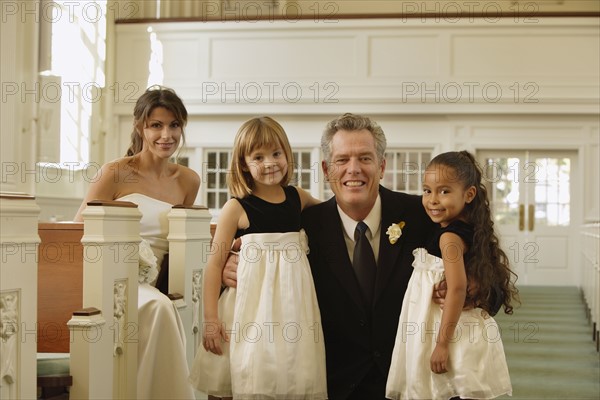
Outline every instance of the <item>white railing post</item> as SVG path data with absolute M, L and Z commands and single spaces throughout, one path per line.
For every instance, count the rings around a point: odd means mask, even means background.
M 593 331 L 593 336 L 596 343 L 597 350 L 600 351 L 600 222 L 594 222 L 583 225 L 581 233 L 583 258 L 582 256 L 583 267 L 583 271 L 582 275 L 583 279 L 582 286 L 585 300 L 589 309 L 589 316 Z
M 181 316 L 186 336 L 186 354 L 188 365 L 192 364 L 199 341 L 202 312 L 201 303 L 201 291 L 202 273 L 207 261 L 210 250 L 210 243 L 211 239 L 210 228 L 211 215 L 206 207 L 191 207 L 175 206 L 168 215 L 169 221 L 169 293 L 181 293 L 184 299 L 175 301 Z
M 38 247 L 40 240 L 38 234 L 38 218 L 40 211 L 34 197 L 22 194 L 10 193 L 0 193 L 0 244 L 1 248 L 0 281 L 0 399 L 15 399 L 36 398 L 37 392 L 36 376 L 37 368 L 36 363 L 37 341 L 36 325 L 37 321 L 37 279 Z
M 138 245 L 141 240 L 139 233 L 141 214 L 134 203 L 113 201 L 111 202 L 90 202 L 83 213 L 84 224 L 83 247 L 83 307 L 87 309 L 94 308 L 100 310 L 102 314 L 79 315 L 75 313 L 69 324 L 71 331 L 71 373 L 73 377 L 73 386 L 71 390 L 71 399 L 133 399 L 137 398 L 138 278 Z

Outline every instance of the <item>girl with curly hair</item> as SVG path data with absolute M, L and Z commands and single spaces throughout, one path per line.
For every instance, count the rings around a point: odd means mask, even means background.
M 428 215 L 439 226 L 427 248 L 414 249 L 413 273 L 404 298 L 385 396 L 392 399 L 448 399 L 453 398 L 486 399 L 512 393 L 512 389 L 499 328 L 492 316 L 503 306 L 507 314 L 513 313 L 512 301 L 517 299 L 517 291 L 514 285 L 515 274 L 510 270 L 507 255 L 500 249 L 498 238 L 494 232 L 487 191 L 482 182 L 482 173 L 473 156 L 468 151 L 441 153 L 428 164 L 424 178 L 422 203 Z M 434 285 L 443 280 L 447 281 L 447 292 L 443 309 L 431 301 Z M 463 309 L 464 304 L 473 304 L 471 309 Z

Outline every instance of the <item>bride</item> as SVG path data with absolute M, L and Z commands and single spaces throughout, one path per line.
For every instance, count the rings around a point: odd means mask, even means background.
M 168 250 L 168 224 L 167 215 L 174 204 L 193 205 L 200 185 L 200 179 L 197 173 L 186 167 L 168 162 L 185 139 L 183 129 L 187 121 L 187 112 L 183 103 L 173 90 L 162 87 L 152 86 L 137 100 L 134 110 L 134 127 L 131 137 L 132 141 L 126 156 L 103 165 L 93 181 L 74 220 L 82 221 L 82 214 L 88 202 L 94 200 L 121 200 L 136 203 L 142 215 L 140 223 L 140 234 L 150 245 L 159 266 Z M 139 329 L 137 394 L 139 399 L 194 399 L 194 392 L 187 379 L 189 374 L 185 353 L 185 336 L 179 315 L 172 302 L 154 286 L 156 274 L 146 272 L 140 279 L 138 310 Z

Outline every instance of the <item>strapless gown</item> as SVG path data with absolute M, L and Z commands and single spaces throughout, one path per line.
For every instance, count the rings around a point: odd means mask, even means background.
M 139 325 L 138 338 L 138 378 L 137 393 L 139 399 L 195 399 L 194 391 L 188 380 L 189 370 L 186 358 L 186 338 L 181 319 L 177 310 L 170 299 L 149 283 L 139 284 L 138 297 L 138 321 Z M 127 201 L 137 204 L 142 216 L 140 223 L 140 236 L 149 242 L 160 266 L 161 262 L 169 247 L 167 239 L 169 225 L 167 215 L 172 208 L 171 204 L 158 200 L 142 194 L 134 193 L 115 199 L 121 201 Z

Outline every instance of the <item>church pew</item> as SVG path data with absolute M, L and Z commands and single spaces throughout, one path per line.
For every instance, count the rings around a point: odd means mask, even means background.
M 38 218 L 40 210 L 33 196 L 14 193 L 0 193 L 0 245 L 1 249 L 0 266 L 0 399 L 30 399 L 36 397 L 36 346 L 37 296 L 37 247 L 40 240 L 37 231 Z
M 114 252 L 116 248 L 131 256 L 130 248 L 139 241 L 139 213 L 133 204 L 124 208 L 118 204 L 94 204 L 92 209 L 100 210 L 90 221 L 89 235 L 82 237 L 81 223 L 38 223 L 39 208 L 31 196 L 18 197 L 2 194 L 2 253 L 1 306 L 3 339 L 2 366 L 10 365 L 15 374 L 2 374 L 1 399 L 34 398 L 36 394 L 36 350 L 47 352 L 64 350 L 64 337 L 59 326 L 64 322 L 64 313 L 55 319 L 44 314 L 60 308 L 80 308 L 69 320 L 71 335 L 69 339 L 73 388 L 70 398 L 134 398 L 136 356 L 134 346 L 123 345 L 115 335 L 115 324 L 109 327 L 107 322 L 114 322 L 115 283 L 125 276 L 113 276 L 115 271 L 125 272 L 131 287 L 127 289 L 129 304 L 126 318 L 129 323 L 136 319 L 137 305 L 137 261 L 131 262 L 132 257 L 115 261 Z M 203 269 L 210 250 L 210 215 L 205 207 L 175 207 L 170 214 L 170 251 L 173 256 L 169 273 L 169 289 L 183 293 L 172 297 L 182 316 L 186 330 L 189 362 L 193 359 L 201 326 L 201 295 L 199 291 Z M 78 284 L 65 282 L 82 275 L 86 262 L 90 272 L 82 284 L 83 297 L 78 300 Z M 75 261 L 85 253 L 83 264 Z M 43 237 L 44 243 L 38 247 L 39 235 Z M 57 377 L 45 377 L 48 382 L 55 381 Z M 111 256 L 98 256 L 98 250 Z M 42 273 L 38 286 L 38 267 Z M 64 295 L 65 299 L 58 301 L 56 297 Z M 85 245 L 79 246 L 79 236 Z M 38 289 L 41 300 L 38 305 Z M 36 331 L 36 326 L 44 327 Z
M 130 246 L 139 242 L 139 222 L 137 208 L 115 207 L 115 202 L 91 202 L 84 212 L 84 234 L 82 239 L 84 256 L 83 311 L 74 313 L 68 324 L 71 331 L 71 370 L 73 377 L 72 398 L 136 398 L 136 388 L 137 358 L 136 332 L 128 329 L 137 326 L 137 261 L 131 263 Z M 171 297 L 180 313 L 187 338 L 187 356 L 189 364 L 193 359 L 198 341 L 201 309 L 201 296 L 200 289 L 202 273 L 210 248 L 210 214 L 205 207 L 190 207 L 174 206 L 169 215 L 169 282 L 168 286 Z M 121 255 L 115 261 L 114 252 Z M 123 305 L 121 312 L 115 312 L 119 307 Z M 94 258 L 89 254 L 98 254 Z

